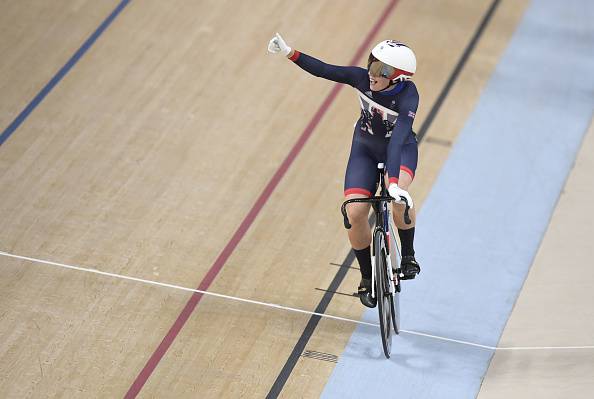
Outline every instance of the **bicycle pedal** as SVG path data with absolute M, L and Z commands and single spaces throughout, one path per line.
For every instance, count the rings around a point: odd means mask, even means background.
M 418 273 L 414 273 L 412 274 L 406 275 L 402 274 L 400 278 L 402 280 L 410 280 L 415 279 L 415 278 Z

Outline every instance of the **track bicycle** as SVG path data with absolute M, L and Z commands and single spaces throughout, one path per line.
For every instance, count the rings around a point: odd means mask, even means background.
M 383 350 L 386 358 L 390 358 L 391 350 L 391 331 L 393 327 L 395 333 L 399 335 L 400 317 L 399 295 L 401 291 L 401 286 L 400 282 L 404 275 L 400 267 L 401 252 L 396 243 L 391 213 L 388 204 L 395 200 L 388 193 L 385 182 L 385 167 L 383 163 L 378 163 L 378 180 L 380 188 L 380 195 L 367 198 L 357 198 L 348 200 L 343 203 L 341 209 L 344 219 L 344 225 L 347 230 L 351 227 L 346 210 L 346 206 L 351 203 L 371 203 L 374 212 L 375 222 L 372 238 L 372 245 L 373 251 L 371 255 L 372 269 L 372 297 L 377 299 L 381 335 Z M 411 223 L 409 213 L 410 207 L 405 197 L 399 197 L 405 202 L 404 220 L 407 225 Z

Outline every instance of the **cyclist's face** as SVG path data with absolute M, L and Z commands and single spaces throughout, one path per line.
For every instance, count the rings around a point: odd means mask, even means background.
M 370 83 L 370 89 L 373 91 L 380 91 L 385 89 L 389 86 L 390 82 L 390 80 L 384 77 L 378 76 L 372 76 L 372 74 L 368 72 Z

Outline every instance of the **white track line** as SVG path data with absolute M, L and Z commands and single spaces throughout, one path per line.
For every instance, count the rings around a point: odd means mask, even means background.
M 583 350 L 587 349 L 594 350 L 594 346 L 543 346 L 541 347 L 498 347 L 497 350 Z
M 412 331 L 401 329 L 400 332 L 413 335 L 421 336 L 434 339 L 466 345 L 480 348 L 490 350 L 498 350 L 496 351 L 509 350 L 570 350 L 574 349 L 575 350 L 594 349 L 594 346 L 543 346 L 539 347 L 535 346 L 527 347 L 495 347 L 486 345 L 478 344 L 466 341 L 459 340 L 433 335 Z
M 433 335 L 412 331 L 401 329 L 400 328 L 400 332 L 413 335 L 421 336 L 434 339 L 439 340 L 456 343 L 466 345 L 480 348 L 490 350 L 497 350 L 498 348 L 490 346 L 459 340 Z
M 207 295 L 247 303 L 300 313 L 304 314 L 315 315 L 326 318 L 376 327 L 380 326 L 376 323 L 372 323 L 325 314 L 284 306 L 277 304 L 263 302 L 195 289 L 133 277 L 112 273 L 106 272 L 91 268 L 86 268 L 75 266 L 23 256 L 7 253 L 0 250 L 0 256 L 4 256 L 17 259 L 79 271 L 85 272 L 132 281 L 163 287 Z M 465 345 L 493 351 L 504 350 L 573 350 L 594 349 L 594 346 L 581 346 L 515 347 L 496 347 L 459 340 L 433 335 L 407 330 L 400 329 L 400 332 L 407 334 L 420 336 L 433 339 Z
M 189 288 L 171 284 L 164 283 L 133 277 L 101 271 L 96 269 L 73 266 L 55 262 L 6 253 L 0 250 L 0 255 L 13 258 L 59 267 L 74 270 L 85 272 L 132 281 L 158 286 L 207 295 L 259 305 L 290 311 L 312 315 L 359 324 L 379 327 L 379 325 L 374 323 L 369 323 L 361 321 L 325 314 L 274 304 L 225 295 L 212 292 Z

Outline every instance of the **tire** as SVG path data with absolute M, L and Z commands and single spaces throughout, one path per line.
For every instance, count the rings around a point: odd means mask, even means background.
M 377 230 L 374 234 L 375 277 L 377 305 L 380 323 L 380 328 L 383 350 L 386 358 L 390 358 L 391 350 L 392 314 L 392 303 L 390 299 L 389 286 L 388 278 L 386 269 L 387 265 L 386 259 L 385 238 L 383 231 Z
M 390 303 L 392 310 L 392 323 L 394 330 L 395 334 L 399 334 L 400 318 L 400 313 L 399 294 L 397 290 L 394 295 L 390 295 Z
M 398 276 L 394 276 L 395 280 L 394 284 L 398 283 L 394 288 L 394 294 L 390 295 L 390 304 L 392 307 L 392 325 L 396 334 L 400 334 L 400 287 L 401 289 L 400 283 L 400 279 Z M 397 267 L 400 265 L 396 265 Z
M 390 300 L 392 312 L 392 323 L 395 333 L 399 335 L 400 327 L 400 309 L 399 296 L 401 289 L 401 283 L 400 279 L 397 275 L 400 270 L 400 253 L 395 240 L 395 234 L 392 226 L 390 223 L 390 236 L 389 234 L 390 243 L 389 247 L 391 252 L 390 255 L 392 262 L 392 267 L 394 269 L 395 288 L 395 292 L 390 296 Z

